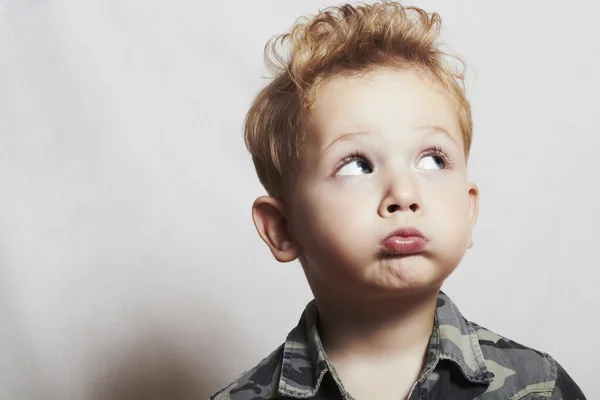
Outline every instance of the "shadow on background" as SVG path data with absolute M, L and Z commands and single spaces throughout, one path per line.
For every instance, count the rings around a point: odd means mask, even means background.
M 92 382 L 91 389 L 86 399 L 97 400 L 189 400 L 206 399 L 224 384 L 222 360 L 219 359 L 218 349 L 228 345 L 223 342 L 223 338 L 212 337 L 203 339 L 202 349 L 187 352 L 177 345 L 173 337 L 168 338 L 156 335 L 147 337 L 120 351 L 114 351 L 102 357 L 110 360 L 109 365 L 102 366 L 103 372 L 97 373 Z

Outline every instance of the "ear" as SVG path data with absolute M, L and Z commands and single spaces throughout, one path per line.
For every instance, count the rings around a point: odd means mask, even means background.
M 299 254 L 299 248 L 291 236 L 288 231 L 288 222 L 285 213 L 285 209 L 282 202 L 277 198 L 270 196 L 261 196 L 254 201 L 252 208 L 252 216 L 257 231 L 262 240 L 268 245 L 274 257 L 280 262 L 289 262 L 295 260 Z
M 478 217 L 479 205 L 479 190 L 477 186 L 473 183 L 469 182 L 468 184 L 469 206 L 469 214 L 470 224 L 468 248 L 471 248 L 473 245 L 473 240 L 472 236 L 474 227 Z

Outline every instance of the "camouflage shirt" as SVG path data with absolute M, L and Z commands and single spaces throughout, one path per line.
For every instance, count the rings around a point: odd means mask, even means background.
M 522 399 L 585 400 L 583 393 L 561 366 L 549 355 L 511 341 L 465 319 L 448 296 L 439 292 L 433 331 L 429 343 L 426 363 L 409 396 L 410 400 L 440 399 L 455 400 Z M 353 399 L 352 395 L 346 391 L 324 351 L 317 328 L 318 311 L 313 300 L 307 306 L 298 325 L 289 334 L 284 344 L 256 366 L 242 375 L 235 381 L 212 396 L 210 400 L 311 399 Z

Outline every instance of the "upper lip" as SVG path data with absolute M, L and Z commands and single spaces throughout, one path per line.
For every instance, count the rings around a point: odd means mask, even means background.
M 385 238 L 384 240 L 388 239 L 392 237 L 422 237 L 420 238 L 426 239 L 424 235 L 417 229 L 413 227 L 404 227 L 398 229 L 394 231 Z

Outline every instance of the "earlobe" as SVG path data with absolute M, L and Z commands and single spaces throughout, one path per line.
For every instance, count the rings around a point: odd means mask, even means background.
M 469 183 L 469 193 L 468 191 L 469 198 L 469 214 L 470 222 L 469 237 L 468 248 L 471 248 L 473 245 L 473 230 L 475 225 L 477 221 L 479 208 L 479 190 L 477 186 L 473 183 Z
M 298 257 L 299 253 L 298 247 L 291 236 L 288 231 L 287 220 L 282 202 L 271 196 L 262 196 L 256 199 L 252 207 L 252 216 L 257 231 L 262 240 L 267 244 L 275 258 L 280 262 L 289 262 L 294 260 Z

